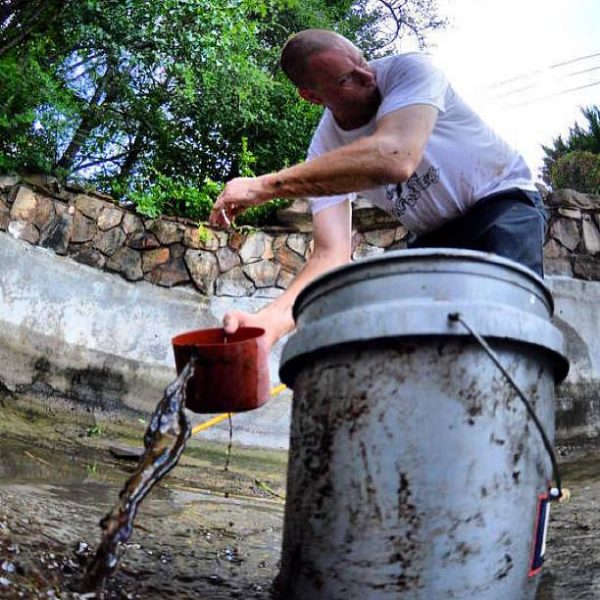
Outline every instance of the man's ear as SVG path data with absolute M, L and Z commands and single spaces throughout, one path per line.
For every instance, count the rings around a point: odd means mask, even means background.
M 319 94 L 315 91 L 308 88 L 298 88 L 298 93 L 300 97 L 309 102 L 315 104 L 319 105 L 323 105 L 324 103 Z

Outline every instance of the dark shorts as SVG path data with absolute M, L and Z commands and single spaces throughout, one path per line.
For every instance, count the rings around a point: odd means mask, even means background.
M 408 248 L 455 248 L 476 250 L 493 253 L 511 259 L 528 267 L 539 275 L 543 277 L 543 247 L 545 232 L 545 217 L 540 193 L 514 188 L 490 195 L 480 200 L 465 214 L 446 223 L 439 228 L 409 241 Z

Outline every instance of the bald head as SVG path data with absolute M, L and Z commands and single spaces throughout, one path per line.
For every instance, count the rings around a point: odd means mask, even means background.
M 281 53 L 280 62 L 281 67 L 291 82 L 299 88 L 309 88 L 312 84 L 308 67 L 308 61 L 313 55 L 326 50 L 337 48 L 351 48 L 359 52 L 354 45 L 344 37 L 332 31 L 317 29 L 309 29 L 297 33 L 288 40 Z

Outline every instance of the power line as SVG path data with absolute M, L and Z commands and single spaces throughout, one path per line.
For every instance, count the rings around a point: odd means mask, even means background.
M 551 69 L 559 68 L 566 65 L 571 64 L 592 58 L 598 57 L 600 56 L 600 52 L 578 57 L 570 60 L 552 64 L 542 69 L 538 69 L 522 73 L 513 77 L 509 78 L 488 86 L 484 89 L 491 89 L 502 86 L 520 79 L 544 72 Z
M 575 87 L 542 96 L 514 104 L 507 104 L 511 108 L 515 108 L 526 105 L 542 101 L 576 91 L 583 89 L 600 85 L 600 80 L 594 82 L 580 86 Z

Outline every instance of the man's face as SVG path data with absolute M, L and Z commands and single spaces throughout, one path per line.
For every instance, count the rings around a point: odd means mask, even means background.
M 328 49 L 315 54 L 309 58 L 308 63 L 312 85 L 308 88 L 303 88 L 299 90 L 302 97 L 314 103 L 324 105 L 335 113 L 353 111 L 360 111 L 372 106 L 379 96 L 374 72 L 357 49 L 351 46 Z

